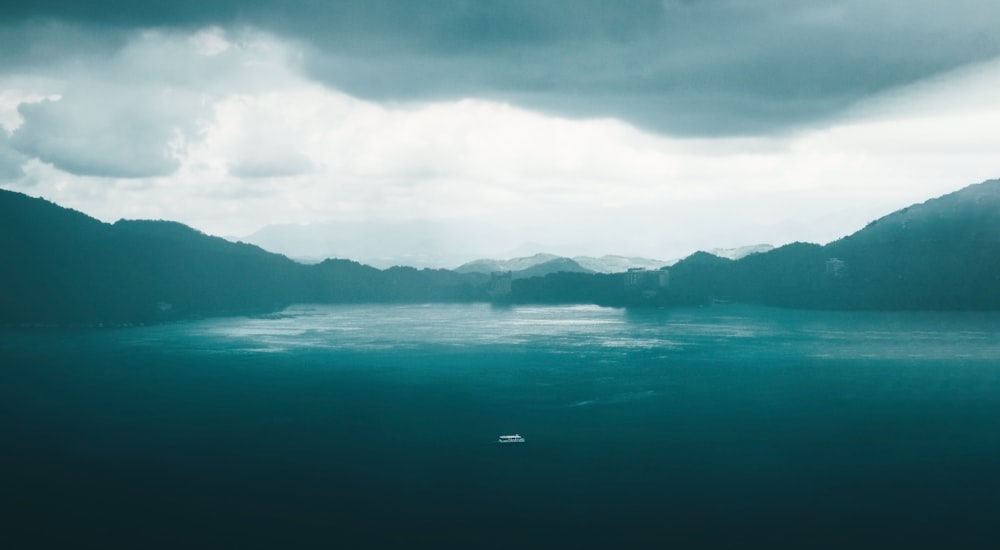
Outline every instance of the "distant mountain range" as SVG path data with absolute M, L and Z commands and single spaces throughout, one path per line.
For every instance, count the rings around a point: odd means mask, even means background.
M 678 260 L 666 261 L 635 257 L 608 255 L 600 257 L 577 256 L 570 258 L 544 253 L 540 253 L 532 256 L 505 260 L 485 259 L 474 260 L 457 267 L 454 271 L 461 273 L 482 273 L 511 272 L 514 279 L 542 276 L 552 273 L 563 272 L 596 273 L 621 273 L 633 268 L 656 269 L 671 265 Z
M 409 221 L 332 221 L 306 224 L 280 224 L 270 225 L 239 239 L 259 246 L 266 250 L 285 255 L 303 263 L 317 263 L 328 258 L 349 258 L 379 268 L 403 265 L 421 268 L 430 267 L 455 266 L 484 252 L 476 247 L 487 241 L 502 249 L 514 248 L 518 241 L 505 237 L 506 233 L 500 228 L 482 224 L 449 222 Z
M 457 265 L 464 258 L 474 256 L 476 247 L 487 241 L 496 241 L 504 232 L 501 228 L 452 222 L 401 221 L 397 222 L 326 222 L 306 224 L 278 224 L 270 225 L 237 240 L 257 245 L 266 250 L 285 255 L 301 263 L 318 263 L 329 258 L 347 258 L 380 268 L 404 265 L 421 268 Z M 664 260 L 616 255 L 567 257 L 548 253 L 537 253 L 531 256 L 502 259 L 479 259 L 463 263 L 453 270 L 462 273 L 511 271 L 517 279 L 563 271 L 574 271 L 600 273 L 619 273 L 634 268 L 656 269 L 676 263 L 679 259 Z M 709 253 L 732 259 L 773 249 L 771 245 L 760 244 L 736 248 L 712 249 Z M 513 248 L 517 239 L 510 238 L 502 248 Z M 564 260 L 545 266 L 539 266 L 555 260 Z
M 786 307 L 840 309 L 1000 309 L 1000 180 L 992 180 L 889 214 L 851 235 L 826 245 L 795 243 L 770 250 L 765 245 L 738 250 L 696 253 L 661 270 L 668 262 L 617 257 L 569 258 L 547 255 L 503 261 L 478 259 L 453 270 L 397 267 L 381 270 L 349 260 L 331 259 L 307 266 L 246 243 L 235 243 L 168 221 L 121 221 L 109 225 L 44 200 L 0 189 L 0 326 L 117 324 L 159 322 L 186 317 L 275 311 L 291 303 L 498 301 L 510 303 L 593 303 L 611 306 L 661 306 L 702 305 L 727 300 Z
M 769 244 L 758 244 L 756 245 L 751 245 L 734 248 L 719 248 L 708 250 L 707 253 L 723 258 L 734 260 L 738 260 L 750 255 L 768 252 L 775 248 Z

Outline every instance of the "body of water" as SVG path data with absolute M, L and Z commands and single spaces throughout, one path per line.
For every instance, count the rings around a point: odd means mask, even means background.
M 807 312 L 729 305 L 700 309 L 633 311 L 586 306 L 493 308 L 487 305 L 309 306 L 266 317 L 213 319 L 150 327 L 0 332 L 0 433 L 2 439 L 4 534 L 25 547 L 368 547 L 387 544 L 399 547 L 991 547 L 1000 515 L 1000 313 L 855 313 Z M 523 434 L 525 444 L 498 445 L 497 435 Z

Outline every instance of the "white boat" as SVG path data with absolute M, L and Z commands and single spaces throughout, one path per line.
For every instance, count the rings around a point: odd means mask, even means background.
M 498 443 L 525 443 L 525 438 L 518 434 L 514 434 L 510 435 L 499 435 Z

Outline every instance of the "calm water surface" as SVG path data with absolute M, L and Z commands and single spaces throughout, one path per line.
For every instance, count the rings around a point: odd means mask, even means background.
M 595 307 L 492 307 L 484 305 L 308 306 L 265 317 L 210 319 L 148 328 L 0 332 L 0 430 L 3 440 L 5 531 L 22 547 L 397 547 L 776 547 L 992 547 L 1000 514 L 1000 313 L 842 313 L 789 311 L 739 306 L 637 312 Z M 528 439 L 524 445 L 497 445 L 497 435 L 517 432 Z

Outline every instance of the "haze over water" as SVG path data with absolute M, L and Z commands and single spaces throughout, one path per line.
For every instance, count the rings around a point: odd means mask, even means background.
M 377 543 L 442 546 L 758 546 L 985 546 L 991 541 L 1000 495 L 1000 313 L 841 313 L 791 311 L 731 305 L 699 309 L 630 311 L 589 306 L 511 307 L 439 305 L 295 306 L 273 316 L 227 318 L 123 329 L 0 332 L 0 432 L 7 443 L 2 463 L 9 480 L 3 497 L 15 535 L 28 547 L 49 543 L 140 547 L 261 546 L 364 547 Z M 524 445 L 497 445 L 498 434 L 525 435 Z

